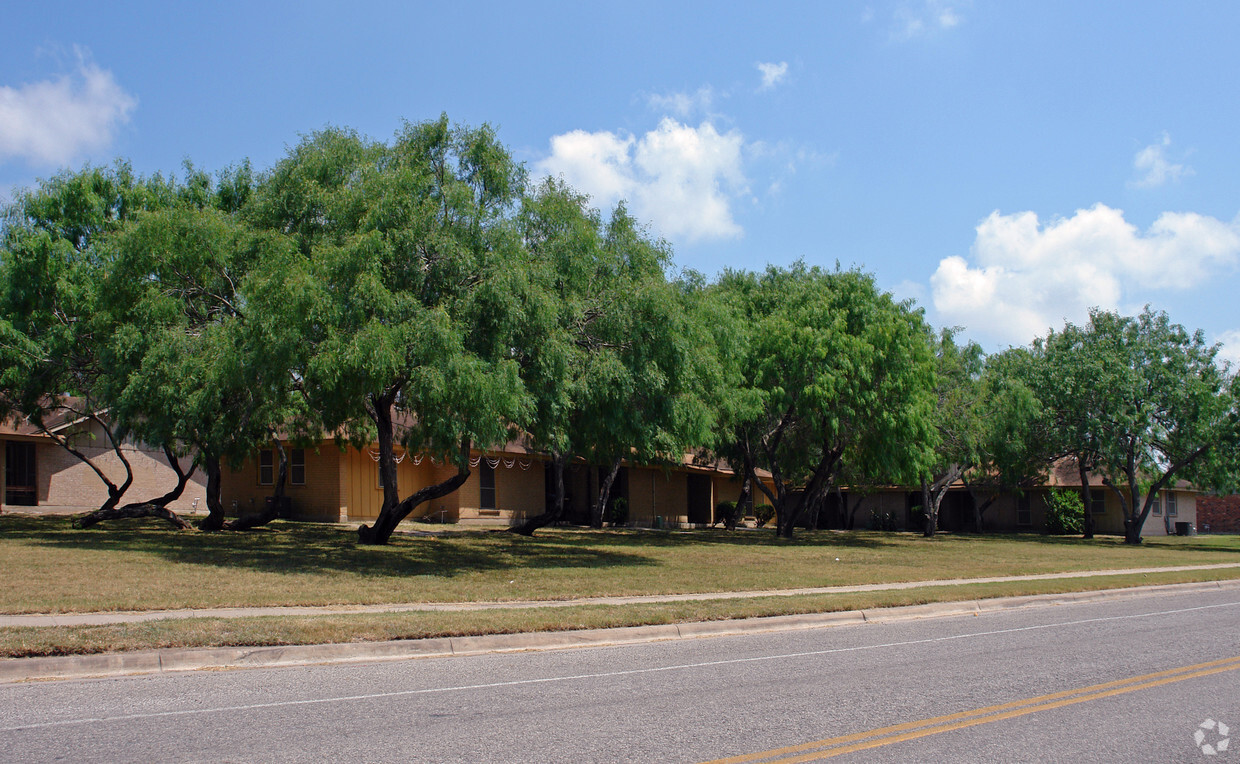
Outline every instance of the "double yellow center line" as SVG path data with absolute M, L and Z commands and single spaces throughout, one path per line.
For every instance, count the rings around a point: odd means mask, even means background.
M 716 760 L 705 764 L 739 764 L 750 762 L 787 764 L 820 760 L 843 754 L 879 747 L 950 731 L 1004 720 L 1034 713 L 1152 688 L 1199 677 L 1240 669 L 1240 656 L 1233 657 L 1030 698 L 912 722 L 750 754 Z

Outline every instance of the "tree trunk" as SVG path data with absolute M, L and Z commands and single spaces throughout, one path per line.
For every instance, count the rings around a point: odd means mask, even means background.
M 973 520 L 974 532 L 981 534 L 985 532 L 984 517 L 984 512 L 996 501 L 998 494 L 997 489 L 987 498 L 984 501 L 980 499 L 977 487 L 971 482 L 967 482 L 966 485 L 969 492 L 973 513 Z
M 73 518 L 72 527 L 82 529 L 89 528 L 99 523 L 112 520 L 146 518 L 157 518 L 165 520 L 179 530 L 186 530 L 194 528 L 191 524 L 164 506 L 153 503 L 129 504 L 119 508 L 107 509 L 100 509 L 82 516 Z
M 1094 539 L 1095 531 L 1095 525 L 1092 510 L 1087 461 L 1078 456 L 1077 458 L 1079 477 L 1081 484 L 1081 496 L 1084 508 L 1083 517 L 1083 539 Z
M 859 493 L 855 502 L 852 503 L 851 508 L 847 508 L 847 511 L 844 526 L 844 530 L 855 530 L 855 520 L 856 514 L 864 502 L 867 497 L 865 493 Z
M 222 530 L 225 522 L 225 514 L 221 499 L 222 479 L 221 465 L 219 456 L 209 453 L 205 455 L 204 466 L 207 474 L 206 501 L 209 515 L 198 523 L 198 529 L 205 531 L 217 531 Z
M 923 536 L 928 538 L 934 536 L 937 529 L 937 513 L 932 512 L 932 498 L 929 484 L 925 479 L 921 479 L 921 486 L 923 519 Z
M 597 499 L 591 510 L 591 528 L 599 529 L 603 528 L 604 515 L 610 495 L 611 489 L 618 474 L 621 464 L 621 459 L 617 458 L 613 462 L 607 475 L 602 482 Z
M 91 413 L 84 414 L 67 407 L 61 407 L 70 415 L 95 422 L 108 438 L 114 453 L 126 471 L 126 477 L 120 487 L 111 481 L 98 465 L 70 443 L 68 439 L 59 433 L 41 427 L 41 432 L 91 469 L 105 485 L 109 497 L 97 511 L 106 512 L 116 508 L 124 494 L 133 483 L 134 477 L 131 465 L 120 447 L 120 442 L 127 436 L 127 431 L 113 432 L 112 428 L 99 417 Z
M 525 536 L 531 536 L 539 529 L 560 520 L 563 516 L 566 493 L 564 479 L 564 472 L 567 459 L 564 455 L 558 452 L 552 452 L 551 466 L 555 485 L 552 505 L 551 509 L 533 517 L 525 519 L 524 521 L 509 528 L 509 532 L 515 533 Z
M 285 494 L 289 463 L 286 450 L 278 438 L 273 438 L 278 456 L 278 471 L 271 502 L 265 502 L 263 511 L 246 515 L 224 524 L 224 530 L 241 531 L 266 525 L 278 518 Z
M 372 526 L 361 525 L 358 530 L 360 545 L 382 545 L 387 543 L 398 524 L 420 505 L 454 492 L 467 480 L 470 474 L 469 462 L 471 443 L 471 439 L 467 435 L 461 440 L 457 474 L 440 483 L 422 488 L 390 509 L 385 498 L 385 505 Z
M 836 466 L 839 462 L 840 450 L 824 450 L 822 457 L 805 489 L 789 504 L 789 497 L 785 494 L 781 496 L 780 504 L 776 506 L 777 516 L 777 535 L 782 538 L 793 539 L 795 526 L 800 520 L 809 502 L 820 502 L 830 486 Z
M 923 530 L 923 536 L 928 538 L 934 536 L 937 530 L 939 511 L 942 500 L 950 487 L 963 473 L 963 469 L 958 464 L 952 464 L 947 468 L 946 472 L 929 485 L 923 478 L 922 485 L 923 509 L 925 516 L 925 526 Z
M 105 521 L 120 519 L 129 519 L 143 517 L 155 517 L 166 520 L 179 529 L 188 529 L 193 526 L 166 507 L 181 496 L 185 487 L 196 470 L 196 464 L 187 472 L 181 469 L 179 461 L 170 447 L 164 444 L 163 449 L 170 467 L 176 472 L 178 479 L 173 489 L 158 498 L 145 502 L 131 503 L 119 508 L 100 509 L 74 519 L 73 526 L 77 528 L 88 528 Z

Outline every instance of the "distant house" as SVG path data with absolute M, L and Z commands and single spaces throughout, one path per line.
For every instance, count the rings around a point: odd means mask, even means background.
M 501 447 L 472 451 L 470 476 L 458 491 L 418 507 L 412 517 L 467 523 L 480 521 L 513 523 L 545 512 L 553 494 L 553 474 L 547 456 L 528 452 L 521 444 L 510 443 Z M 379 474 L 377 445 L 361 449 L 324 440 L 314 448 L 295 448 L 292 442 L 284 443 L 290 464 L 285 493 L 291 501 L 291 517 L 331 522 L 370 521 L 377 517 L 384 497 Z M 629 524 L 641 526 L 706 526 L 715 522 L 715 507 L 720 502 L 739 498 L 741 482 L 726 465 L 697 466 L 687 459 L 681 465 L 665 466 L 622 465 L 611 492 L 611 504 L 623 499 Z M 238 515 L 260 510 L 275 485 L 278 457 L 274 449 L 261 450 L 238 470 L 224 469 L 222 498 L 226 509 Z M 592 500 L 596 497 L 606 469 L 576 461 L 566 467 L 566 520 L 587 523 Z M 455 466 L 434 461 L 429 455 L 398 450 L 398 482 L 402 498 L 423 487 L 443 481 L 456 473 Z
M 3 477 L 0 481 L 0 505 L 5 510 L 31 510 L 48 513 L 79 513 L 97 509 L 108 499 L 107 488 L 91 468 L 24 419 L 0 423 L 0 448 L 3 452 Z M 122 502 L 138 501 L 163 495 L 174 486 L 177 478 L 160 449 L 124 441 L 121 448 L 134 473 L 134 481 Z M 89 421 L 62 420 L 47 423 L 50 431 L 66 438 L 118 485 L 124 481 L 125 470 L 101 429 Z M 174 511 L 188 510 L 205 495 L 203 476 L 195 474 L 182 496 L 168 508 Z M 181 462 L 188 470 L 189 459 Z
M 984 513 L 984 526 L 987 531 L 1010 532 L 1041 532 L 1045 526 L 1048 493 L 1054 489 L 1080 491 L 1080 478 L 1074 463 L 1062 461 L 1051 470 L 1046 482 L 1018 494 L 1008 493 L 997 496 Z M 887 527 L 913 531 L 921 530 L 920 509 L 922 502 L 921 492 L 907 487 L 893 487 L 879 490 L 864 499 L 856 515 L 854 528 Z M 1179 481 L 1171 488 L 1160 491 L 1142 530 L 1144 536 L 1176 534 L 1176 522 L 1197 525 L 1198 491 L 1185 481 Z M 1100 476 L 1095 475 L 1090 478 L 1091 509 L 1097 534 L 1124 534 L 1123 514 L 1119 498 L 1113 490 L 1104 485 Z M 973 496 L 961 481 L 949 488 L 940 505 L 939 528 L 948 531 L 967 531 L 973 529 Z M 820 515 L 819 526 L 829 527 L 840 511 L 840 499 L 833 495 Z M 845 488 L 840 494 L 851 504 L 858 497 Z M 984 501 L 991 496 L 983 491 L 979 497 Z

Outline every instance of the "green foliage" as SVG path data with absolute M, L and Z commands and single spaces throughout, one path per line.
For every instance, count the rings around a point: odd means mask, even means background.
M 867 529 L 874 531 L 891 532 L 898 531 L 900 528 L 898 519 L 894 513 L 889 511 L 879 509 L 872 512 L 867 523 Z
M 762 274 L 727 271 L 713 289 L 719 312 L 728 311 L 735 317 L 725 323 L 732 335 L 718 344 L 730 342 L 738 348 L 721 354 L 722 376 L 735 390 L 720 402 L 719 450 L 739 473 L 753 477 L 757 468 L 767 469 L 781 489 L 768 496 L 794 496 L 778 506 L 780 533 L 790 534 L 806 504 L 822 498 L 843 463 L 902 482 L 914 480 L 928 464 L 937 438 L 934 428 L 933 361 L 921 313 L 878 290 L 872 277 L 859 271 L 826 271 L 799 263 L 788 269 L 769 268 Z
M 768 504 L 761 504 L 753 506 L 753 515 L 759 528 L 766 526 L 775 516 L 775 510 L 773 506 Z
M 628 521 L 629 511 L 628 500 L 623 497 L 614 497 L 610 502 L 604 519 L 614 527 L 624 526 Z
M 737 502 L 731 501 L 718 502 L 715 508 L 715 514 L 714 518 L 716 523 L 721 523 L 730 530 L 735 528 L 740 519 L 740 513 L 741 509 Z
M 1046 511 L 1045 532 L 1050 535 L 1075 535 L 1081 533 L 1084 520 L 1084 512 L 1082 500 L 1079 492 L 1055 489 L 1047 492 L 1046 503 Z
M 1240 401 L 1236 379 L 1216 362 L 1218 347 L 1207 345 L 1201 332 L 1191 333 L 1170 321 L 1166 314 L 1146 309 L 1134 318 L 1095 309 L 1087 326 L 1068 325 L 1033 344 L 1034 388 L 1050 412 L 1064 453 L 1071 453 L 1122 487 L 1127 541 L 1135 544 L 1152 507 L 1152 496 L 1175 479 L 1188 479 L 1207 489 L 1221 482 L 1240 456 Z

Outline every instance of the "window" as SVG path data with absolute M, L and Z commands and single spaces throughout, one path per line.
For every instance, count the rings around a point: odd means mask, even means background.
M 1032 515 L 1030 498 L 1027 494 L 1018 497 L 1017 514 L 1017 525 L 1021 527 L 1027 527 L 1032 525 Z
M 259 451 L 258 466 L 258 484 L 264 486 L 274 485 L 274 451 L 270 449 L 264 449 Z
M 479 509 L 497 509 L 495 478 L 495 470 L 487 462 L 484 456 L 479 466 Z
M 1167 492 L 1163 494 L 1166 507 L 1166 512 L 1168 516 L 1178 516 L 1177 495 L 1173 492 Z
M 1161 516 L 1162 512 L 1161 501 L 1161 494 L 1156 494 L 1152 496 L 1151 507 L 1151 513 L 1155 516 Z
M 1105 491 L 1099 490 L 1091 490 L 1089 493 L 1091 514 L 1096 517 L 1105 514 Z
M 290 478 L 291 484 L 300 486 L 305 485 L 306 476 L 305 459 L 305 449 L 291 449 L 290 462 Z

